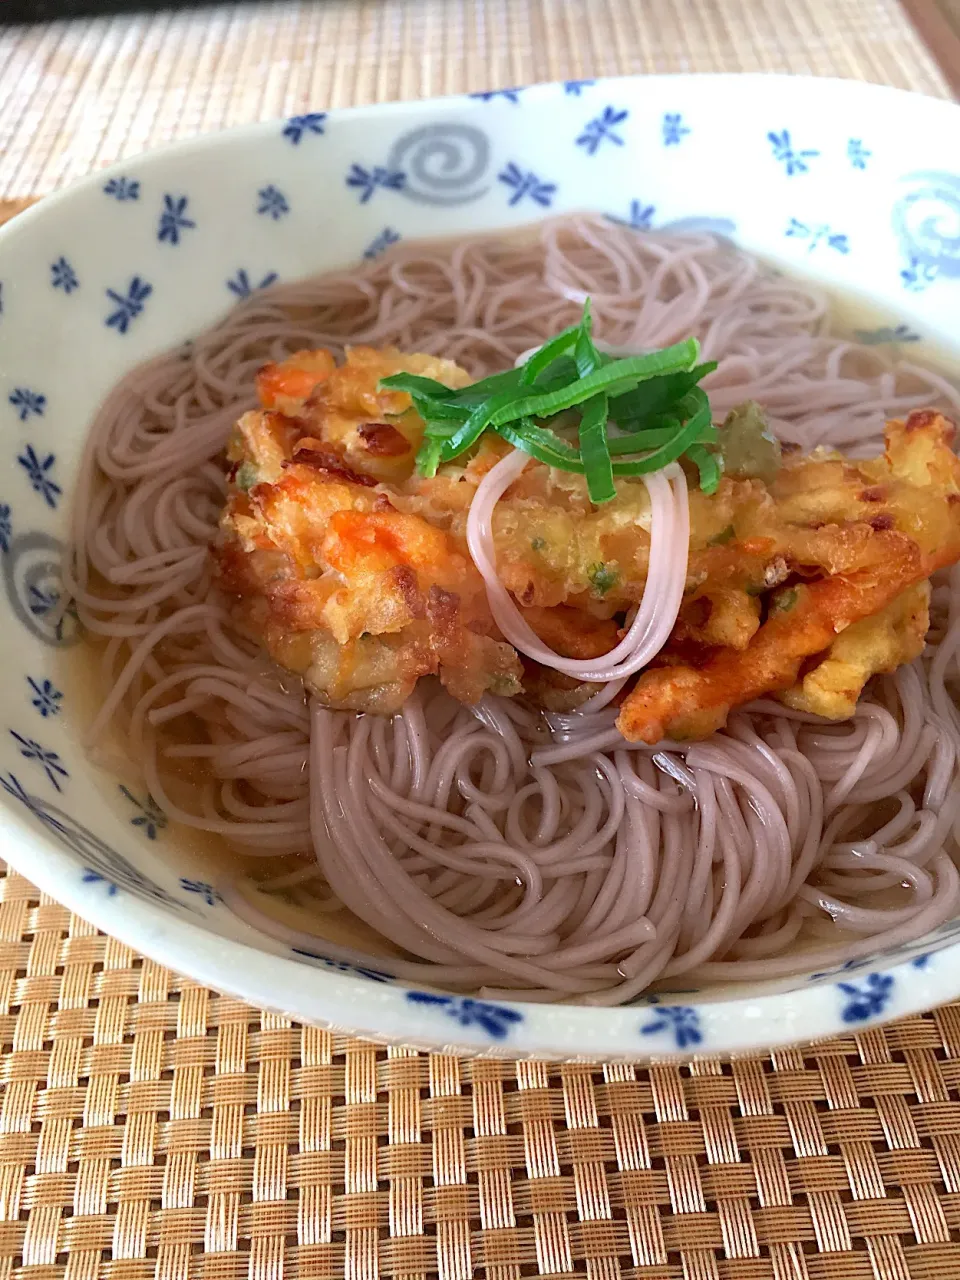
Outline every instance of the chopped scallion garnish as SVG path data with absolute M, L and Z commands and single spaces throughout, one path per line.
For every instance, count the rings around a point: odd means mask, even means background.
M 722 473 L 721 459 L 719 455 L 713 454 L 700 443 L 694 443 L 687 450 L 687 455 L 698 468 L 701 490 L 708 494 L 714 493 L 718 486 Z
M 593 503 L 598 504 L 611 500 L 616 494 L 613 478 L 612 464 L 607 433 L 608 407 L 607 397 L 601 393 L 584 404 L 579 431 L 580 456 L 583 462 L 589 497 Z
M 495 374 L 459 390 L 419 375 L 400 373 L 381 379 L 380 387 L 408 392 L 425 425 L 424 439 L 416 460 L 419 474 L 433 477 L 441 463 L 450 461 L 472 448 L 489 429 L 546 465 L 585 476 L 591 501 L 599 505 L 616 497 L 615 477 L 650 474 L 685 456 L 698 468 L 701 489 L 712 494 L 722 475 L 721 458 L 709 447 L 718 441 L 708 399 L 697 383 L 716 368 L 715 362 L 698 364 L 699 346 L 693 337 L 661 350 L 618 359 L 605 354 L 593 343 L 590 305 L 587 299 L 580 322 L 552 338 L 531 355 L 521 367 Z M 572 410 L 580 416 L 576 443 L 551 429 L 549 421 Z M 558 429 L 569 433 L 573 426 L 565 416 Z

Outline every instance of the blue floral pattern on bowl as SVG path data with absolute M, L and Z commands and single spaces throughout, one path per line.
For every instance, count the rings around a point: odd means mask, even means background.
M 137 274 L 130 278 L 127 288 L 122 292 L 112 288 L 106 289 L 106 296 L 114 306 L 104 322 L 108 328 L 113 328 L 120 334 L 126 334 L 132 322 L 142 314 L 146 300 L 153 293 L 153 286 L 142 279 Z
M 418 991 L 408 991 L 407 1000 L 413 1004 L 435 1008 L 464 1028 L 479 1027 L 495 1040 L 506 1040 L 514 1026 L 523 1022 L 523 1015 L 519 1009 L 469 997 L 444 995 Z
M 23 387 L 15 387 L 7 397 L 8 403 L 14 408 L 21 422 L 25 422 L 33 415 L 41 418 L 45 412 L 46 402 L 46 396 L 36 391 Z
M 239 268 L 233 277 L 226 281 L 226 287 L 237 299 L 242 300 L 250 296 L 253 292 L 267 288 L 278 280 L 278 274 L 273 271 L 268 271 L 256 283 L 250 276 L 246 268 Z
M 262 216 L 267 216 L 276 221 L 285 216 L 290 212 L 289 202 L 284 194 L 273 184 L 269 184 L 257 191 L 257 213 Z
M 32 693 L 31 702 L 33 706 L 43 718 L 58 715 L 62 709 L 63 693 L 53 683 L 50 679 L 45 678 L 38 682 L 31 677 L 27 677 L 27 682 Z
M 622 128 L 630 113 L 626 108 L 619 109 L 609 105 L 596 117 L 589 120 L 576 140 L 576 145 L 582 147 L 588 155 L 594 156 L 605 142 L 615 146 L 622 147 L 625 141 Z
M 292 117 L 287 120 L 282 129 L 282 136 L 295 146 L 299 146 L 304 139 L 313 136 L 322 136 L 325 132 L 327 116 L 325 112 L 310 112 L 305 114 Z
M 51 266 L 51 283 L 54 288 L 58 288 L 68 295 L 75 291 L 79 286 L 79 280 L 71 264 L 61 255 Z
M 691 133 L 691 128 L 685 124 L 681 112 L 668 112 L 663 115 L 662 122 L 662 141 L 664 146 L 678 146 L 682 141 L 684 137 Z
M 103 185 L 103 193 L 121 203 L 140 200 L 140 182 L 121 175 L 114 175 Z
M 951 921 L 922 940 L 746 992 L 680 990 L 640 998 L 622 1010 L 528 1004 L 414 990 L 375 965 L 350 964 L 317 947 L 291 949 L 265 938 L 233 914 L 215 871 L 197 861 L 144 786 L 97 770 L 80 739 L 78 674 L 60 652 L 79 640 L 78 612 L 63 597 L 61 567 L 84 426 L 116 378 L 141 360 L 190 339 L 235 303 L 277 283 L 379 256 L 416 237 L 502 229 L 589 206 L 641 234 L 652 228 L 729 237 L 839 289 L 850 288 L 873 297 L 885 321 L 856 335 L 865 343 L 911 344 L 911 354 L 950 340 L 960 309 L 960 107 L 862 85 L 772 77 L 643 77 L 506 88 L 440 101 L 342 111 L 314 110 L 131 162 L 16 220 L 0 233 L 0 318 L 4 347 L 0 394 L 8 461 L 0 504 L 0 569 L 9 615 L 0 636 L 6 733 L 0 745 L 0 795 L 9 861 L 98 924 L 173 965 L 267 1007 L 388 1039 L 517 1055 L 637 1059 L 731 1052 L 860 1028 L 960 994 L 960 921 Z M 31 335 L 48 333 L 60 354 L 54 366 Z
M 646 1036 L 664 1036 L 679 1049 L 685 1049 L 700 1044 L 703 1039 L 698 1011 L 692 1006 L 659 1004 L 653 1019 L 640 1026 L 640 1034 Z
M 527 198 L 543 208 L 550 208 L 557 190 L 556 184 L 542 180 L 532 171 L 523 171 L 515 162 L 510 161 L 498 176 L 498 180 L 506 185 L 512 191 L 508 203 L 512 208 Z

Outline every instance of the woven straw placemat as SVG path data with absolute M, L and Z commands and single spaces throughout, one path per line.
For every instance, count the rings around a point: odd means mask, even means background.
M 379 1280 L 518 1280 L 524 1276 L 651 1280 L 948 1280 L 960 1273 L 960 1005 L 817 1046 L 729 1064 L 704 1060 L 692 1066 L 556 1065 L 461 1059 L 379 1047 L 297 1024 L 204 989 L 108 939 L 12 873 L 0 880 L 0 1275 L 6 1280 L 282 1280 Z
M 85 20 L 33 28 L 0 29 L 0 200 L 43 194 L 87 172 L 160 143 L 231 125 L 307 109 L 632 72 L 773 71 L 858 78 L 947 97 L 948 83 L 895 0 L 321 0 L 314 2 L 219 6 L 203 10 Z
M 727 1064 L 706 1060 L 689 1067 L 569 1066 L 459 1059 L 376 1046 L 296 1024 L 204 989 L 106 937 L 0 866 L 0 1280 L 381 1280 L 516 1280 L 528 1276 L 639 1280 L 944 1280 L 960 1276 L 960 1005 L 818 1046 Z M 893 0 L 327 0 L 0 29 L 0 216 L 94 168 L 168 140 L 297 109 L 633 71 L 767 70 L 860 77 L 946 97 L 949 84 Z

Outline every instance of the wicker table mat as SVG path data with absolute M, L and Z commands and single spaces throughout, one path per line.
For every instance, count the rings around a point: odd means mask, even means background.
M 569 1066 L 474 1060 L 388 1049 L 298 1025 L 201 988 L 108 939 L 12 873 L 0 880 L 0 1274 L 7 1280 L 153 1280 L 377 1279 L 514 1280 L 530 1275 L 611 1280 L 943 1280 L 960 1274 L 960 1005 L 814 1047 L 728 1064 L 706 1061 L 687 1067 Z
M 34 28 L 0 28 L 0 200 L 43 194 L 92 169 L 172 139 L 297 110 L 625 72 L 776 71 L 861 78 L 946 97 L 947 82 L 895 0 L 321 0 L 317 3 L 221 6 L 205 10 L 61 22 Z
M 328 1280 L 517 1280 L 528 1275 L 614 1280 L 931 1280 L 960 1276 L 960 1004 L 856 1036 L 760 1059 L 644 1069 L 472 1061 L 382 1048 L 285 1021 L 199 987 L 103 935 L 0 867 L 0 1280 L 282 1280 L 283 1276 Z M 297 109 L 631 71 L 774 70 L 865 78 L 945 97 L 948 83 L 893 0 L 409 0 L 324 0 L 0 30 L 0 216 L 91 169 L 163 141 Z

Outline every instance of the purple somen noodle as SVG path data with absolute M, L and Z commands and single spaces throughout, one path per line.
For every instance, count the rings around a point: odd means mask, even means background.
M 884 348 L 859 345 L 831 332 L 828 298 L 708 235 L 669 238 L 582 218 L 547 222 L 525 236 L 399 247 L 373 264 L 257 293 L 192 343 L 135 370 L 114 390 L 92 426 L 76 498 L 70 591 L 97 656 L 104 693 L 90 733 L 105 766 L 123 757 L 172 821 L 222 837 L 234 868 L 218 886 L 236 913 L 280 940 L 420 983 L 526 999 L 622 1004 L 652 986 L 776 978 L 833 965 L 920 937 L 960 912 L 960 718 L 953 697 L 960 646 L 960 568 L 935 577 L 929 643 L 921 659 L 869 684 L 852 720 L 833 724 L 768 701 L 735 712 L 725 730 L 700 743 L 627 744 L 615 728 L 611 700 L 625 679 L 607 681 L 579 712 L 561 716 L 493 695 L 468 708 L 427 680 L 394 719 L 329 710 L 307 697 L 298 679 L 274 667 L 233 619 L 207 553 L 228 488 L 222 449 L 234 421 L 253 404 L 256 369 L 302 348 L 359 343 L 446 355 L 479 376 L 505 367 L 573 321 L 589 293 L 598 341 L 631 351 L 661 347 L 693 334 L 720 368 L 705 381 L 716 416 L 748 398 L 764 404 L 780 437 L 808 449 L 824 442 L 860 455 L 878 451 L 885 419 L 929 403 L 960 411 L 960 393 L 947 379 Z

